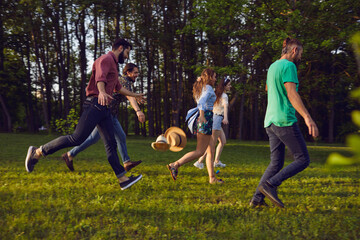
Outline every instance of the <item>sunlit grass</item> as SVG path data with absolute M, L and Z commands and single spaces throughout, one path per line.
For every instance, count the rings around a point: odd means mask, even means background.
M 189 139 L 186 149 L 178 153 L 168 152 L 156 152 L 149 146 L 154 139 L 150 138 L 130 137 L 128 141 L 129 156 L 134 160 L 143 160 L 142 164 L 132 170 L 131 174 L 143 174 L 143 179 L 129 190 L 121 191 L 109 164 L 106 159 L 104 147 L 100 142 L 79 154 L 74 163 L 75 172 L 70 172 L 60 158 L 64 150 L 42 159 L 31 174 L 26 173 L 24 166 L 24 159 L 29 145 L 38 146 L 54 138 L 55 136 L 22 134 L 0 134 L 0 239 L 192 239 L 360 239 L 359 166 L 335 168 L 330 168 L 324 165 L 329 152 L 336 151 L 347 154 L 348 148 L 340 146 L 316 146 L 308 144 L 312 163 L 305 171 L 286 181 L 279 188 L 279 196 L 287 207 L 283 209 L 272 207 L 264 209 L 250 209 L 248 205 L 260 178 L 269 161 L 269 148 L 267 142 L 242 142 L 231 140 L 225 148 L 221 160 L 228 165 L 217 176 L 225 180 L 225 185 L 209 185 L 206 170 L 198 170 L 190 163 L 179 169 L 179 181 L 173 182 L 165 165 L 195 148 L 195 140 Z M 287 164 L 292 160 L 288 155 Z

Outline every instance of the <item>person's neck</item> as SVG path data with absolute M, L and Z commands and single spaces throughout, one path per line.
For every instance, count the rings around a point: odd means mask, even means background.
M 280 59 L 280 60 L 285 59 L 289 61 L 293 62 L 293 60 L 289 54 L 284 54 Z
M 112 51 L 116 57 L 116 59 L 118 59 L 120 52 L 116 50 L 112 50 Z

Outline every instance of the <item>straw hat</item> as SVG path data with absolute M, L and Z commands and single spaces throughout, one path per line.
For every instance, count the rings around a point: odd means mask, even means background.
M 156 142 L 153 142 L 151 145 L 154 150 L 161 151 L 163 152 L 168 150 L 170 146 L 167 141 L 167 140 L 163 134 L 162 134 L 157 137 Z
M 177 127 L 170 127 L 170 128 L 166 130 L 165 134 L 164 134 L 167 141 L 170 145 L 170 149 L 171 151 L 176 152 L 181 151 L 186 145 L 187 141 L 185 132 L 181 129 Z

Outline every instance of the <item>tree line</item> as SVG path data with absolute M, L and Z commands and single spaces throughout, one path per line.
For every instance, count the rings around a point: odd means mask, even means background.
M 119 36 L 128 40 L 134 45 L 130 61 L 139 66 L 140 76 L 136 85 L 137 92 L 146 92 L 147 102 L 142 108 L 147 120 L 145 124 L 139 123 L 133 111 L 124 103 L 121 107 L 119 118 L 125 131 L 145 136 L 156 136 L 172 125 L 187 129 L 184 120 L 187 110 L 195 105 L 192 95 L 192 85 L 203 68 L 209 66 L 215 68 L 219 79 L 229 75 L 233 81 L 233 89 L 230 95 L 230 123 L 226 130 L 230 138 L 253 140 L 266 139 L 263 123 L 267 102 L 265 88 L 267 70 L 271 63 L 280 57 L 282 42 L 286 37 L 298 38 L 304 45 L 302 63 L 299 67 L 300 93 L 306 106 L 318 125 L 322 140 L 330 142 L 339 141 L 348 133 L 357 130 L 351 122 L 350 112 L 359 106 L 348 95 L 349 91 L 360 85 L 355 58 L 349 39 L 360 27 L 360 2 L 353 0 L 302 1 L 290 0 L 258 1 L 242 0 L 118 0 L 112 1 L 89 0 L 0 0 L 0 131 L 23 131 L 36 132 L 42 125 L 51 130 L 56 119 L 65 118 L 72 108 L 80 115 L 89 76 L 90 63 L 109 50 L 112 42 Z M 300 121 L 304 131 L 305 125 Z

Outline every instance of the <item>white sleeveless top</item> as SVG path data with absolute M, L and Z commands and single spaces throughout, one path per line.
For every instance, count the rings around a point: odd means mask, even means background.
M 228 105 L 228 95 L 226 93 L 222 93 L 221 98 L 214 106 L 213 109 L 213 113 L 219 115 L 224 115 L 224 106 L 227 105 Z

